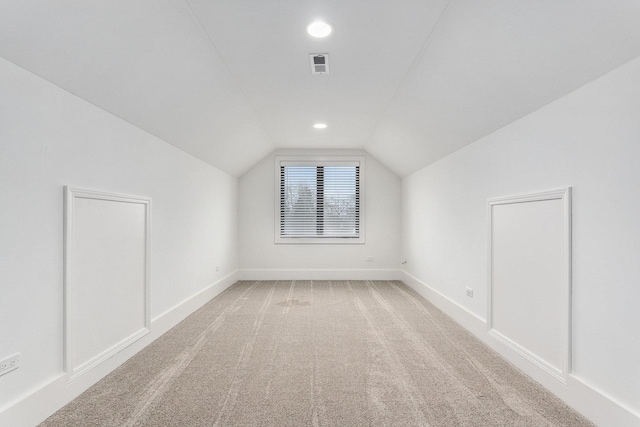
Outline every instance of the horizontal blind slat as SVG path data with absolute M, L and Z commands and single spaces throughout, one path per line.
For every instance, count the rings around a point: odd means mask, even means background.
M 281 236 L 296 237 L 359 237 L 359 169 L 358 165 L 349 166 L 329 164 L 300 165 L 295 163 L 290 165 L 281 165 L 281 186 L 280 190 L 281 202 L 281 213 L 280 230 Z

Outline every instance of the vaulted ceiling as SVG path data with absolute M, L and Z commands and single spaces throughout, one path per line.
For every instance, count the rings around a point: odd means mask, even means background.
M 5 0 L 0 3 L 0 55 L 97 106 L 237 177 L 276 148 L 325 148 L 364 149 L 403 177 L 547 104 L 640 55 L 640 2 L 636 0 L 395 0 Z M 314 39 L 305 32 L 306 25 L 319 17 L 332 24 L 334 32 L 325 39 Z M 309 53 L 329 53 L 330 74 L 311 75 Z M 327 122 L 327 130 L 312 129 L 314 122 Z

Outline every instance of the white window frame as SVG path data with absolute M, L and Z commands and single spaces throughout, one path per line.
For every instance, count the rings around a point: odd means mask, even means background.
M 275 208 L 274 235 L 276 244 L 365 244 L 365 217 L 366 205 L 365 201 L 366 187 L 365 178 L 366 174 L 365 161 L 365 156 L 305 156 L 275 155 Z M 280 168 L 283 163 L 289 165 L 312 166 L 338 166 L 342 164 L 350 164 L 357 163 L 359 167 L 359 237 L 282 237 L 280 227 L 281 224 L 280 195 Z

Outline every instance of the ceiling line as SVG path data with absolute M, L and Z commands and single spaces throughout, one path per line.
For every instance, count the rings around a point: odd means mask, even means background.
M 238 90 L 249 107 L 254 117 L 259 124 L 263 131 L 267 136 L 272 146 L 272 151 L 276 149 L 276 146 L 273 138 L 258 115 L 256 110 L 252 103 L 249 100 L 244 91 L 229 68 L 225 59 L 218 49 L 211 37 L 204 27 L 202 23 L 198 18 L 189 1 L 190 0 L 184 0 L 184 2 L 187 7 L 192 19 L 201 32 L 202 32 L 217 55 L 220 59 L 230 77 Z
M 433 34 L 440 24 L 445 14 L 453 0 L 448 0 L 431 29 L 428 33 L 422 45 L 418 51 L 412 62 L 398 84 L 394 92 L 390 98 L 386 106 L 375 123 L 369 135 L 364 142 L 363 148 L 369 144 L 375 132 L 386 115 L 392 104 L 399 95 L 400 89 L 403 85 L 407 77 L 414 67 L 418 59 L 422 57 L 431 43 Z

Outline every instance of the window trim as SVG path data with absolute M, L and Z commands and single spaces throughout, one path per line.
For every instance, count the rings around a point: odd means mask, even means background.
M 284 155 L 276 155 L 274 164 L 275 168 L 274 191 L 274 244 L 365 244 L 366 224 L 365 217 L 366 205 L 365 200 L 366 188 L 366 184 L 365 180 L 366 174 L 365 156 L 348 155 L 340 156 L 318 156 Z M 359 237 L 355 238 L 345 237 L 283 237 L 280 235 L 281 215 L 281 208 L 280 191 L 281 187 L 280 176 L 280 169 L 281 165 L 290 166 L 296 165 L 303 166 L 329 166 L 346 165 L 344 164 L 352 165 L 357 164 L 359 168 Z

